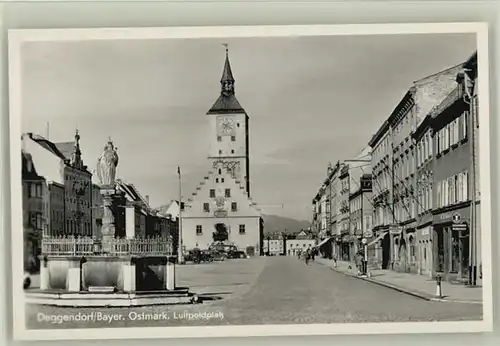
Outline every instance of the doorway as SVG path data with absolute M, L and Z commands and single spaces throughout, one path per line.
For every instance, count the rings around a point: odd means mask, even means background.
M 388 233 L 383 237 L 382 242 L 382 269 L 389 269 L 390 257 L 390 237 Z

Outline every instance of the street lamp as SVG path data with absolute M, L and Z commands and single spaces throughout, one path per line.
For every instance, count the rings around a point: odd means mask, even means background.
M 364 236 L 362 239 L 363 248 L 364 250 L 363 267 L 363 274 L 366 275 L 367 275 L 367 271 L 368 255 L 368 249 L 367 240 Z

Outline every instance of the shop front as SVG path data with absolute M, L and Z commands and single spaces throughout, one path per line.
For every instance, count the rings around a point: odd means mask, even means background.
M 433 249 L 432 244 L 433 228 L 432 224 L 433 220 L 432 214 L 429 213 L 423 216 L 417 226 L 416 232 L 417 250 L 417 270 L 418 274 L 431 278 L 433 275 Z
M 465 284 L 468 280 L 470 244 L 469 231 L 470 207 L 466 206 L 452 211 L 447 211 L 434 215 L 433 220 L 433 248 L 434 274 L 438 274 L 442 276 L 445 281 L 461 283 Z
M 417 223 L 413 222 L 400 228 L 398 233 L 393 232 L 393 239 L 394 257 L 393 270 L 400 272 L 411 273 L 417 273 L 416 240 L 416 234 L 415 229 Z

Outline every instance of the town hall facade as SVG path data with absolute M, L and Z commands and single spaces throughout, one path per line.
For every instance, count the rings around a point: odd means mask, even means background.
M 210 139 L 208 160 L 210 165 L 210 170 L 188 200 L 182 213 L 182 238 L 184 248 L 188 250 L 195 248 L 206 249 L 216 241 L 222 241 L 227 244 L 236 246 L 240 250 L 252 254 L 259 255 L 262 247 L 263 225 L 260 212 L 250 197 L 249 122 L 249 117 L 236 98 L 234 87 L 235 82 L 226 48 L 226 58 L 221 81 L 221 94 L 207 113 L 209 120 Z

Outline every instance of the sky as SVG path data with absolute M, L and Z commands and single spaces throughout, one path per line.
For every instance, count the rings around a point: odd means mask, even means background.
M 76 128 L 80 131 L 83 160 L 90 170 L 95 170 L 97 159 L 109 137 L 115 142 L 120 159 L 116 176 L 135 185 L 143 195 L 148 195 L 152 206 L 156 207 L 178 198 L 177 166 L 181 166 L 183 198 L 188 198 L 210 169 L 210 164 L 207 159 L 209 138 L 207 112 L 220 93 L 220 81 L 225 55 L 224 43 L 229 44 L 229 55 L 235 80 L 236 96 L 250 117 L 250 170 L 252 198 L 265 213 L 305 220 L 311 219 L 311 201 L 325 177 L 328 163 L 350 158 L 362 150 L 414 81 L 465 61 L 476 49 L 475 34 L 423 34 L 419 35 L 335 36 L 275 38 L 116 40 L 57 42 L 30 42 L 23 45 L 21 55 L 22 131 L 45 135 L 49 123 L 49 139 L 55 142 L 72 141 Z

